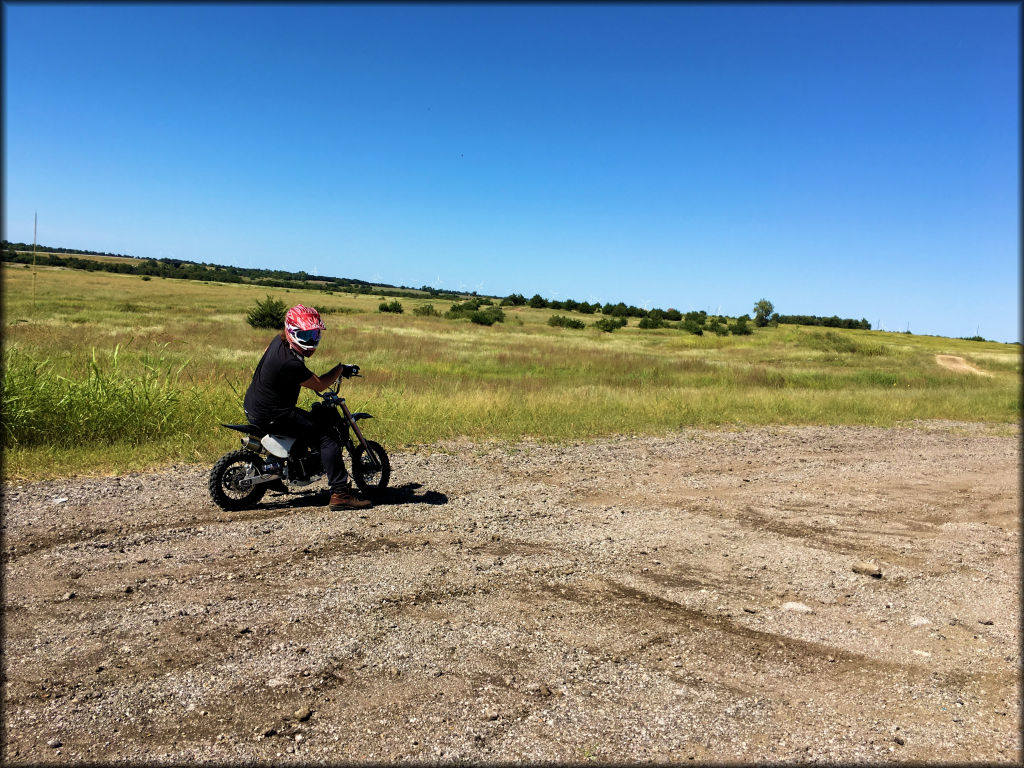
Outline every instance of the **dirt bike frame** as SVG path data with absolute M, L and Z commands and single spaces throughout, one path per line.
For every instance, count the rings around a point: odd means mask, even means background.
M 340 378 L 335 384 L 324 392 L 317 393 L 326 405 L 339 407 L 344 416 L 345 423 L 352 428 L 360 444 L 363 448 L 373 467 L 378 470 L 382 468 L 370 448 L 357 423 L 360 418 L 373 418 L 370 414 L 363 412 L 352 413 L 345 402 L 345 398 L 339 397 L 340 383 Z M 359 373 L 352 375 L 358 377 Z

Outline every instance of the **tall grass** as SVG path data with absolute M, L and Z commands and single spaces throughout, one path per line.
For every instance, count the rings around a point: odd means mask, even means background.
M 93 348 L 84 376 L 72 377 L 56 373 L 51 359 L 33 355 L 12 346 L 4 350 L 2 395 L 4 407 L 0 421 L 4 447 L 9 448 L 44 446 L 65 448 L 87 443 L 119 443 L 135 445 L 191 431 L 210 417 L 220 398 L 182 380 L 182 373 L 187 364 L 172 365 L 161 355 L 147 352 L 138 357 L 139 369 L 133 373 L 124 372 L 119 364 L 119 344 L 108 359 L 98 358 Z
M 456 437 L 513 440 L 526 436 L 559 441 L 619 433 L 654 433 L 681 427 L 747 424 L 896 424 L 917 419 L 1014 423 L 1020 419 L 1020 350 L 1017 346 L 844 329 L 762 328 L 750 336 L 697 336 L 671 329 L 642 330 L 630 325 L 613 334 L 548 326 L 551 310 L 506 307 L 507 321 L 490 327 L 416 313 L 417 299 L 406 314 L 378 313 L 379 296 L 330 296 L 282 289 L 273 295 L 288 304 L 316 305 L 325 311 L 328 331 L 309 367 L 319 373 L 337 362 L 359 363 L 365 378 L 343 384 L 351 405 L 378 417 L 365 426 L 369 436 L 392 448 Z M 272 333 L 249 327 L 245 313 L 267 294 L 261 286 L 206 284 L 40 268 L 37 295 L 51 297 L 32 305 L 29 272 L 4 268 L 3 438 L 7 477 L 45 477 L 71 472 L 121 471 L 183 461 L 208 462 L 235 445 L 235 436 L 217 423 L 243 420 L 241 396 Z M 983 377 L 949 371 L 935 364 L 935 354 L 957 354 L 994 375 Z M 442 316 L 451 302 L 428 299 Z M 307 406 L 315 396 L 307 392 L 299 404 Z

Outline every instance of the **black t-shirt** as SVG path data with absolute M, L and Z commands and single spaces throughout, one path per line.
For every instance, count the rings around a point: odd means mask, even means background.
M 252 421 L 270 421 L 294 408 L 298 399 L 301 383 L 314 376 L 304 363 L 304 358 L 294 351 L 290 347 L 280 336 L 276 336 L 271 342 L 257 366 L 251 383 L 244 398 L 244 408 L 247 415 Z

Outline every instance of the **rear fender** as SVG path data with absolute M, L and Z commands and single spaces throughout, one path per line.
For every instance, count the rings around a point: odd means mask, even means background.
M 287 458 L 293 445 L 295 444 L 296 438 L 277 435 L 268 435 L 263 436 L 260 442 L 267 451 L 273 455 L 280 458 Z

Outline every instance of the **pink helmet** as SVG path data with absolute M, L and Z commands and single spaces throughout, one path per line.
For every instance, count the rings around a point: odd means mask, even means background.
M 297 352 L 307 357 L 312 355 L 320 341 L 321 331 L 325 330 L 325 326 L 317 310 L 300 304 L 289 309 L 285 316 L 285 331 L 289 345 Z

